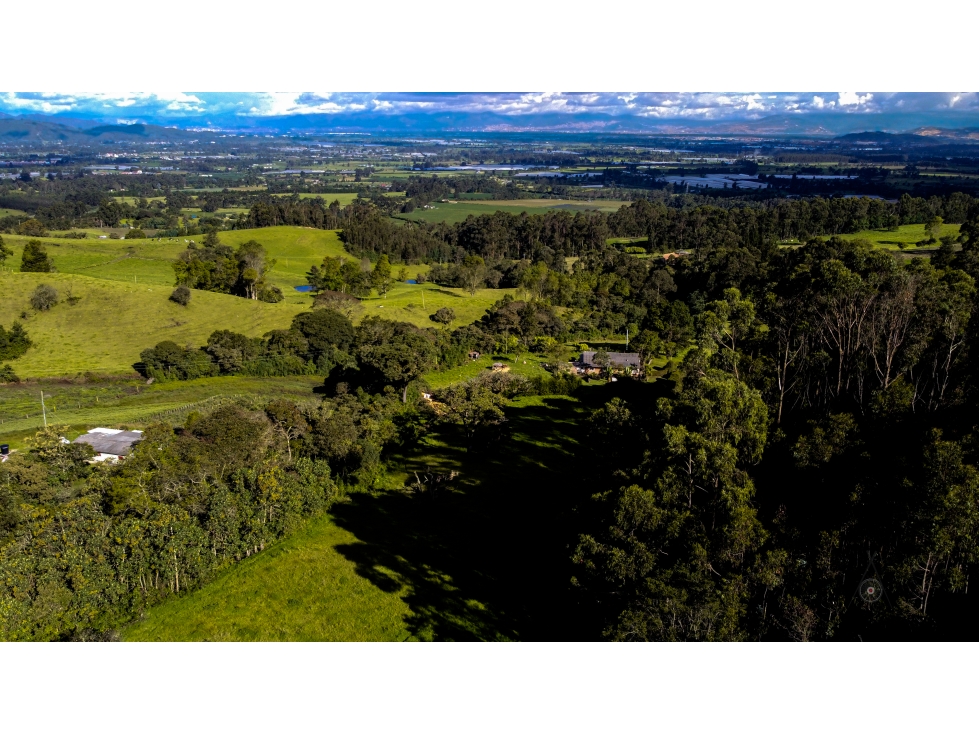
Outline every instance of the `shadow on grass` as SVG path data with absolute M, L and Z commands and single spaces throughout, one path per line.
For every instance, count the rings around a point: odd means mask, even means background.
M 331 511 L 338 525 L 354 534 L 359 542 L 338 546 L 337 550 L 356 565 L 356 572 L 386 592 L 402 594 L 411 611 L 407 623 L 414 638 L 426 640 L 573 640 L 595 638 L 593 627 L 583 616 L 569 583 L 574 570 L 570 560 L 581 524 L 576 516 L 585 499 L 598 490 L 589 476 L 592 461 L 588 451 L 587 432 L 589 410 L 636 387 L 620 383 L 581 391 L 574 397 L 534 398 L 508 410 L 507 434 L 497 444 L 465 450 L 460 436 L 446 431 L 433 436 L 417 453 L 395 458 L 410 478 L 417 472 L 460 473 L 451 489 L 436 497 L 392 491 L 377 495 L 357 494 Z
M 436 436 L 416 454 L 399 458 L 409 477 L 427 470 L 440 473 L 460 472 L 454 486 L 440 496 L 412 495 L 391 491 L 377 496 L 353 495 L 350 502 L 333 508 L 337 524 L 355 534 L 360 542 L 338 547 L 339 551 L 356 564 L 357 572 L 385 591 L 402 593 L 411 610 L 408 627 L 418 639 L 450 640 L 568 639 L 562 606 L 568 577 L 568 549 L 562 538 L 574 480 L 577 437 L 585 410 L 577 400 L 545 397 L 540 404 L 509 410 L 509 435 L 494 446 L 482 446 L 466 452 L 459 436 L 449 431 Z
M 438 294 L 454 298 L 464 298 L 464 293 L 457 293 L 443 289 L 444 288 L 440 288 L 435 291 Z

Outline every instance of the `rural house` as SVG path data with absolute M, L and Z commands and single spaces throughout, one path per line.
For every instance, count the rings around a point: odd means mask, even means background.
M 77 438 L 72 442 L 89 444 L 95 452 L 94 461 L 99 462 L 108 460 L 114 462 L 124 458 L 131 452 L 132 446 L 142 439 L 142 431 L 126 431 L 118 429 L 102 428 L 95 428 Z
M 610 371 L 615 372 L 641 373 L 642 366 L 639 354 L 635 353 L 608 352 Z M 596 351 L 583 351 L 581 357 L 574 365 L 578 374 L 592 375 L 601 373 L 602 367 L 594 362 Z

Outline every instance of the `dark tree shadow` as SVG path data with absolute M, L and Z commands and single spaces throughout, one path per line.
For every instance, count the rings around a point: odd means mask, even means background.
M 358 542 L 337 547 L 341 553 L 356 564 L 357 573 L 387 592 L 402 592 L 411 610 L 408 621 L 412 636 L 428 640 L 594 640 L 597 634 L 573 592 L 570 580 L 575 572 L 570 559 L 582 524 L 577 516 L 588 497 L 601 489 L 590 477 L 591 457 L 587 439 L 588 413 L 616 395 L 631 392 L 649 393 L 648 387 L 627 381 L 579 389 L 575 400 L 561 397 L 542 398 L 538 404 L 509 409 L 506 435 L 497 442 L 461 449 L 466 442 L 450 432 L 442 432 L 416 453 L 397 458 L 408 472 L 460 472 L 451 489 L 437 496 L 390 491 L 377 495 L 357 494 L 331 510 L 337 524 L 356 535 Z

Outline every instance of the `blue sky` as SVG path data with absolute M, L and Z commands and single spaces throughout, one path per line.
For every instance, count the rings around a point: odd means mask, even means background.
M 910 130 L 923 125 L 958 127 L 979 126 L 979 95 L 975 93 L 880 93 L 876 92 L 734 93 L 396 93 L 263 92 L 229 93 L 154 92 L 150 93 L 0 93 L 0 113 L 8 115 L 39 115 L 124 123 L 137 122 L 180 126 L 257 127 L 290 124 L 294 127 L 330 127 L 500 129 L 542 128 L 597 129 L 613 126 L 622 129 L 662 129 L 666 127 L 748 123 L 769 119 L 786 119 L 802 125 L 834 132 L 856 129 Z

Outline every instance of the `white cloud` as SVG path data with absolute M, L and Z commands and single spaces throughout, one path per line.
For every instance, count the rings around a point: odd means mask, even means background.
M 862 106 L 869 102 L 873 99 L 873 94 L 868 93 L 862 96 L 854 92 L 838 92 L 838 104 L 841 106 Z

